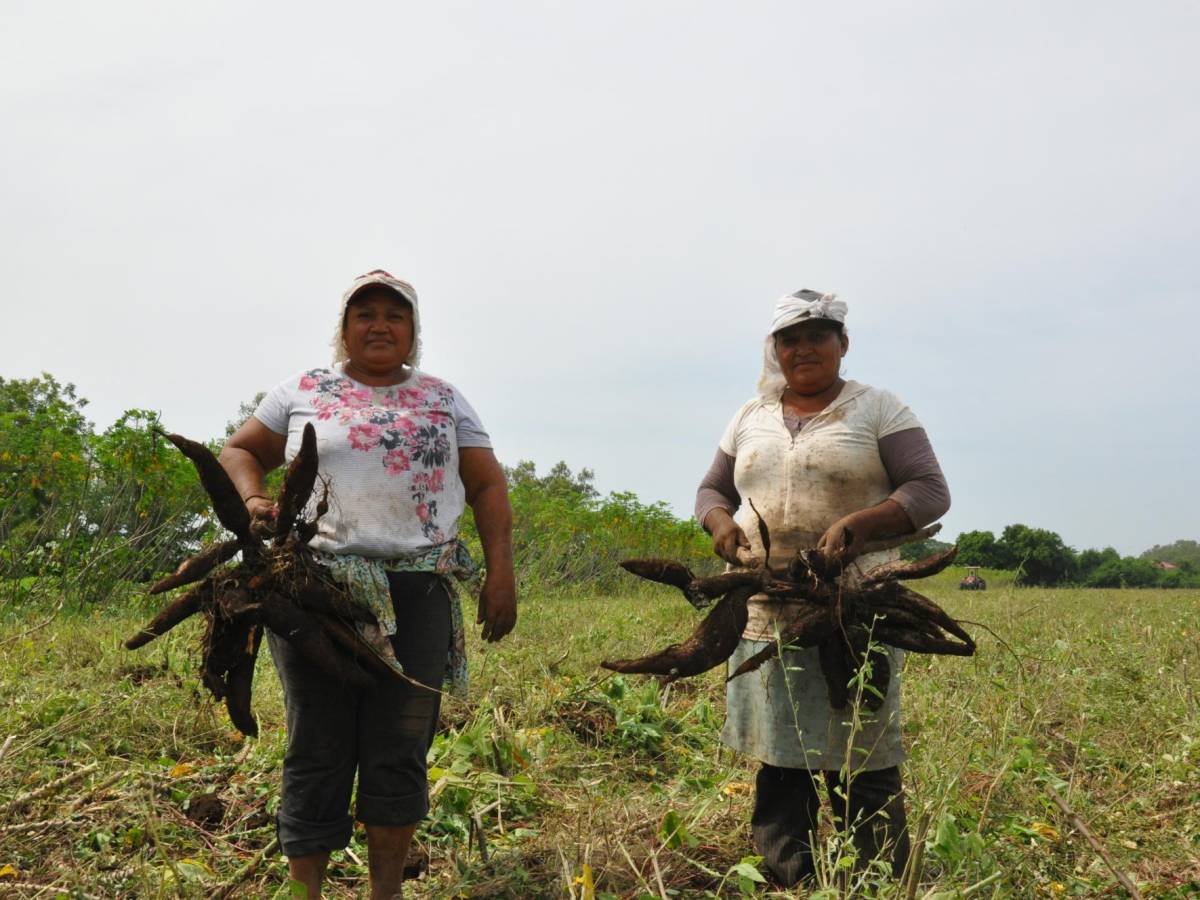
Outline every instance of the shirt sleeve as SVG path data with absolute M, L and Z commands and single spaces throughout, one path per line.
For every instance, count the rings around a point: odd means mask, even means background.
M 456 389 L 454 393 L 454 410 L 457 445 L 460 448 L 483 448 L 492 449 L 492 443 L 489 435 L 482 425 L 478 414 L 462 394 Z
M 908 406 L 895 395 L 887 391 L 880 391 L 879 404 L 879 415 L 877 431 L 877 438 L 881 439 L 885 437 L 905 430 L 922 428 L 922 424 Z
M 253 417 L 259 421 L 272 432 L 283 435 L 287 434 L 294 393 L 290 386 L 290 379 L 277 385 L 268 392 L 253 413 Z
M 738 410 L 729 423 L 723 433 L 718 446 L 727 456 L 736 457 L 737 453 L 737 439 L 748 405 Z
M 697 492 L 695 504 L 695 517 L 702 527 L 708 513 L 717 508 L 721 508 L 732 514 L 740 507 L 740 495 L 734 483 L 734 475 L 735 457 L 725 453 L 722 449 L 718 449 L 711 465 L 701 482 Z
M 889 497 L 902 507 L 916 528 L 924 527 L 940 518 L 950 508 L 950 494 L 943 474 L 924 428 L 917 427 L 896 432 L 880 438 L 878 442 L 880 456 L 894 489 Z

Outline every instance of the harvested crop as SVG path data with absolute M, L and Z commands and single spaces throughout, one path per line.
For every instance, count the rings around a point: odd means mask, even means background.
M 916 562 L 894 561 L 870 569 L 854 588 L 840 585 L 841 566 L 831 563 L 816 549 L 801 550 L 783 568 L 769 568 L 765 561 L 754 561 L 744 568 L 708 577 L 696 577 L 685 565 L 671 560 L 643 559 L 621 562 L 623 568 L 640 577 L 677 587 L 694 607 L 701 608 L 721 598 L 688 639 L 642 658 L 601 662 L 603 668 L 624 673 L 655 674 L 670 680 L 697 675 L 725 662 L 736 647 L 747 620 L 747 600 L 757 594 L 793 602 L 782 608 L 779 639 L 744 662 L 728 676 L 732 679 L 756 670 L 788 648 L 817 647 L 830 705 L 841 710 L 858 695 L 868 709 L 878 709 L 886 696 L 891 669 L 883 643 L 913 652 L 970 656 L 977 647 L 968 632 L 935 603 L 900 582 L 935 574 L 949 565 L 956 555 L 957 547 Z M 864 552 L 889 548 L 930 536 L 928 530 L 867 545 Z M 867 689 L 851 692 L 850 683 L 865 668 Z M 770 536 L 765 522 L 759 517 L 760 537 L 769 559 Z
M 360 637 L 354 623 L 378 625 L 374 616 L 334 583 L 306 545 L 316 532 L 318 518 L 328 509 L 328 483 L 311 519 L 303 518 L 317 484 L 318 464 L 315 431 L 306 425 L 300 450 L 290 465 L 280 491 L 274 523 L 250 518 L 228 474 L 204 445 L 173 434 L 164 435 L 193 462 L 219 521 L 237 537 L 202 549 L 150 589 L 151 595 L 191 584 L 124 644 L 129 651 L 143 646 L 198 612 L 208 621 L 202 640 L 202 681 L 216 699 L 224 701 L 232 722 L 244 734 L 257 735 L 258 727 L 251 708 L 253 676 L 264 627 L 290 643 L 310 662 L 342 683 L 359 688 L 369 687 L 380 678 L 403 677 L 398 668 Z M 228 565 L 240 552 L 241 561 Z

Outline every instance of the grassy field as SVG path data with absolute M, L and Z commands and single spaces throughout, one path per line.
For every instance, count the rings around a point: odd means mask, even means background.
M 1110 870 L 1048 797 L 1055 788 L 1147 897 L 1200 896 L 1200 724 L 1195 693 L 1200 662 L 1200 592 L 1015 590 L 993 575 L 983 595 L 954 590 L 960 572 L 949 571 L 921 585 L 955 616 L 989 625 L 1005 644 L 976 627 L 981 649 L 975 659 L 908 657 L 904 693 L 910 823 L 928 823 L 918 897 L 1124 897 Z M 526 596 L 517 632 L 497 648 L 473 646 L 471 703 L 448 702 L 430 762 L 434 811 L 420 834 L 427 870 L 408 892 L 416 897 L 637 897 L 786 896 L 759 883 L 748 828 L 752 767 L 717 742 L 724 702 L 719 672 L 660 690 L 653 681 L 607 677 L 596 666 L 603 657 L 636 655 L 685 635 L 696 615 L 675 593 L 650 587 L 622 596 Z M 281 698 L 270 660 L 262 658 L 254 698 L 263 736 L 243 740 L 197 685 L 195 621 L 134 654 L 118 646 L 142 622 L 146 609 L 124 603 L 75 613 L 0 609 L 0 742 L 9 736 L 0 764 L 0 897 L 207 897 L 236 882 L 239 897 L 291 897 L 283 861 L 270 850 L 283 746 Z M 868 873 L 859 880 L 838 867 L 835 835 L 816 896 L 903 896 L 895 885 Z M 349 851 L 334 855 L 329 895 L 361 897 L 366 885 L 365 847 L 358 831 Z M 221 821 L 196 822 L 212 793 L 225 809 Z

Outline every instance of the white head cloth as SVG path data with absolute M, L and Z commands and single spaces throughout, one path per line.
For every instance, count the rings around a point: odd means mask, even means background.
M 334 363 L 344 363 L 349 359 L 343 337 L 343 325 L 349 303 L 355 294 L 367 286 L 378 284 L 389 288 L 398 294 L 412 306 L 413 338 L 412 350 L 405 362 L 415 368 L 419 365 L 421 348 L 419 308 L 417 294 L 412 285 L 381 269 L 378 269 L 357 277 L 341 298 L 340 310 L 332 343 Z
M 775 349 L 774 334 L 796 323 L 815 319 L 832 321 L 841 325 L 844 334 L 847 304 L 837 299 L 835 294 L 802 289 L 779 299 L 776 304 L 770 330 L 764 340 L 763 369 L 758 384 L 758 394 L 765 399 L 778 400 L 786 385 Z

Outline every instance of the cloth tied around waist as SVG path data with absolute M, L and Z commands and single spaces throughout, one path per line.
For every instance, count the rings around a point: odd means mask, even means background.
M 387 576 L 387 572 L 423 572 L 438 575 L 446 587 L 450 602 L 451 639 L 447 652 L 447 684 L 451 694 L 464 697 L 469 687 L 465 645 L 465 628 L 455 582 L 462 582 L 472 596 L 478 596 L 480 585 L 479 569 L 462 540 L 454 539 L 409 556 L 386 558 L 371 558 L 353 554 L 334 554 L 313 550 L 315 560 L 328 570 L 334 581 L 346 587 L 352 599 L 370 611 L 379 623 L 354 623 L 358 634 L 371 649 L 390 666 L 403 674 L 403 668 L 396 659 L 388 638 L 396 633 L 396 620 Z

